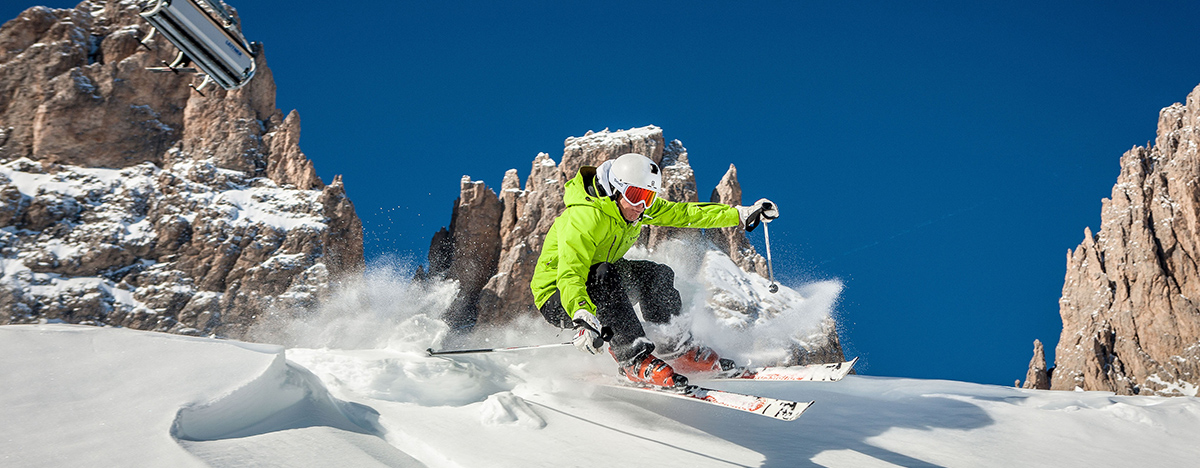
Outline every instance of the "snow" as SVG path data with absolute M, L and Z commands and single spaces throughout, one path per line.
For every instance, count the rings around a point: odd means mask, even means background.
M 417 466 L 440 467 L 535 466 L 638 466 L 650 459 L 658 467 L 737 466 L 1193 466 L 1200 453 L 1200 400 L 1190 397 L 1126 397 L 1104 392 L 1040 391 L 957 382 L 852 375 L 837 383 L 781 382 L 726 382 L 712 386 L 775 397 L 818 401 L 799 420 L 789 423 L 671 398 L 600 387 L 590 382 L 595 371 L 612 367 L 605 356 L 589 356 L 563 347 L 517 354 L 448 359 L 427 357 L 417 349 L 424 343 L 399 341 L 380 349 L 299 349 L 109 328 L 49 324 L 0 326 L 0 453 L 2 466 Z
M 22 275 L 28 277 L 32 272 L 29 268 L 24 265 L 23 261 L 18 259 L 0 258 L 0 274 L 3 274 L 4 281 L 7 281 L 9 276 L 16 277 Z
M 1188 382 L 1180 380 L 1171 382 L 1163 380 L 1157 373 L 1148 377 L 1147 381 L 1161 385 L 1165 388 L 1157 391 L 1161 394 L 1166 395 L 1171 395 L 1175 394 L 1196 397 L 1200 388 Z
M 139 173 L 152 166 L 148 163 L 123 169 L 88 168 L 72 166 L 64 166 L 64 170 L 55 174 L 49 174 L 24 171 L 20 169 L 40 166 L 40 164 L 26 158 L 20 158 L 14 161 L 0 165 L 0 174 L 10 179 L 23 195 L 33 197 L 43 193 L 56 193 L 71 198 L 85 196 L 96 190 L 111 191 L 123 185 L 148 185 L 155 173 Z M 125 179 L 139 179 L 131 181 Z
M 44 244 L 43 245 L 43 250 L 48 251 L 58 258 L 68 258 L 78 256 L 80 255 L 80 250 L 86 248 L 86 246 L 73 245 L 64 242 L 60 239 L 51 239 Z
M 222 191 L 215 202 L 218 206 L 223 205 L 235 207 L 234 220 L 247 220 L 251 223 L 262 223 L 280 229 L 289 231 L 298 228 L 325 229 L 323 218 L 305 214 L 296 207 L 317 206 L 316 199 L 321 193 L 317 190 L 302 191 L 263 187 Z
M 1200 455 L 1200 399 L 1190 397 L 1117 396 L 1111 393 L 1041 391 L 958 382 L 852 375 L 840 382 L 710 382 L 714 388 L 815 403 L 798 421 L 787 422 L 664 396 L 611 388 L 615 365 L 606 353 L 592 356 L 566 346 L 493 354 L 429 357 L 424 350 L 562 343 L 568 338 L 536 317 L 518 319 L 503 329 L 480 329 L 472 339 L 455 338 L 440 317 L 451 305 L 457 282 L 413 283 L 411 272 L 372 268 L 360 280 L 348 281 L 327 303 L 301 314 L 281 314 L 252 328 L 252 337 L 286 344 L 274 346 L 119 329 L 56 324 L 0 326 L 0 466 L 324 466 L 477 467 L 646 466 L 648 459 L 655 467 L 760 466 L 882 467 L 887 466 L 1193 466 Z M 769 299 L 764 280 L 736 273 L 720 256 L 701 255 L 685 261 L 669 246 L 656 252 L 634 251 L 645 258 L 675 257 L 678 284 L 688 308 L 693 332 L 724 355 L 765 359 L 765 347 L 778 346 L 827 320 L 842 286 L 824 281 L 781 288 L 775 307 L 733 327 L 707 305 L 716 283 L 741 285 L 726 294 Z M 6 275 L 23 268 L 5 261 Z
M 42 277 L 47 284 L 43 285 L 34 285 L 29 287 L 31 293 L 37 296 L 48 297 L 54 297 L 62 295 L 76 295 L 85 294 L 89 291 L 95 291 L 105 287 L 108 282 L 104 278 L 96 277 L 74 277 L 66 278 L 56 274 L 44 274 L 34 273 L 35 279 Z
M 652 337 L 675 333 L 677 327 L 689 327 L 694 336 L 725 356 L 746 364 L 772 365 L 786 358 L 791 347 L 797 344 L 809 350 L 822 348 L 832 327 L 832 316 L 843 286 L 836 280 L 817 281 L 791 287 L 780 285 L 777 293 L 769 293 L 770 281 L 760 276 L 744 272 L 724 253 L 714 250 L 698 250 L 692 245 L 675 239 L 661 244 L 653 253 L 639 247 L 631 250 L 625 257 L 632 259 L 645 259 L 671 265 L 676 274 L 675 287 L 681 291 L 685 306 L 691 305 L 685 319 L 666 326 L 647 326 L 647 333 Z
M 45 185 L 53 179 L 53 175 L 22 172 L 11 170 L 10 165 L 0 165 L 0 174 L 4 175 L 11 180 L 13 185 L 17 187 L 22 194 L 28 196 L 33 196 L 37 195 L 37 190 L 39 186 Z M 68 184 L 61 188 L 70 188 Z
M 483 329 L 468 339 L 453 336 L 440 317 L 450 307 L 458 286 L 455 282 L 412 283 L 412 272 L 374 269 L 357 280 L 346 280 L 334 297 L 314 309 L 268 315 L 250 331 L 252 337 L 278 346 L 108 328 L 55 324 L 0 326 L 0 467 L 89 466 L 333 466 L 466 467 L 653 466 L 657 467 L 790 466 L 1193 466 L 1200 457 L 1200 404 L 1195 387 L 1179 387 L 1180 397 L 1117 396 L 1102 392 L 1050 392 L 956 382 L 853 375 L 838 383 L 790 382 L 720 382 L 711 387 L 778 398 L 817 402 L 797 421 L 788 423 L 688 401 L 609 388 L 616 367 L 607 354 L 592 356 L 564 347 L 488 355 L 429 357 L 424 350 L 560 343 L 568 339 L 536 316 L 517 320 L 503 329 Z M 745 363 L 770 364 L 795 344 L 818 344 L 832 319 L 843 285 L 835 280 L 783 286 L 773 294 L 766 279 L 741 272 L 726 255 L 671 241 L 651 252 L 635 248 L 628 256 L 671 264 L 687 315 L 663 329 L 648 326 L 650 336 L 682 326 L 722 354 Z M 233 222 L 262 223 L 284 229 L 319 228 L 324 218 L 302 206 L 314 206 L 320 191 L 286 191 L 270 184 L 239 184 L 229 176 L 227 189 L 183 186 L 198 205 L 230 212 Z M 70 168 L 52 175 L 36 173 L 27 159 L 0 165 L 0 171 L 26 196 L 98 200 L 115 190 L 152 190 L 157 167 L 141 166 L 119 170 Z M 145 309 L 132 293 L 101 277 L 71 277 L 31 271 L 20 258 L 0 258 L 0 280 L 40 298 L 101 294 L 126 307 Z M 154 237 L 147 219 L 124 217 L 115 209 L 98 211 L 128 238 Z M 43 246 L 59 259 L 81 255 L 69 244 L 53 240 Z M 281 266 L 298 263 L 300 256 L 280 253 L 264 263 Z

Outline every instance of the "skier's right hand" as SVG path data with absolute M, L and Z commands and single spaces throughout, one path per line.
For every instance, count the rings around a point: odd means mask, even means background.
M 740 222 L 747 232 L 753 231 L 762 221 L 768 223 L 775 219 L 779 216 L 777 205 L 773 202 L 765 198 L 761 198 L 751 206 L 739 206 L 735 207 L 739 214 Z
M 575 326 L 575 334 L 572 342 L 574 346 L 583 351 L 593 354 L 599 353 L 605 342 L 601 337 L 601 327 L 595 315 L 585 309 L 581 309 L 575 312 L 573 322 Z

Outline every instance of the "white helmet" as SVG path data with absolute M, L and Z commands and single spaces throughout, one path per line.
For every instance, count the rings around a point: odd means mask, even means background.
M 653 203 L 656 193 L 661 189 L 662 181 L 661 171 L 658 165 L 645 156 L 635 153 L 627 153 L 613 160 L 605 161 L 597 170 L 597 181 L 602 184 L 609 194 L 620 193 L 634 205 L 641 204 L 647 209 Z

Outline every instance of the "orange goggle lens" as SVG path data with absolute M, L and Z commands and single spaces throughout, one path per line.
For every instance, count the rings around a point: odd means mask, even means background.
M 650 207 L 654 202 L 656 195 L 655 191 L 633 186 L 628 186 L 624 192 L 624 196 L 632 205 L 636 206 L 642 204 L 644 209 Z

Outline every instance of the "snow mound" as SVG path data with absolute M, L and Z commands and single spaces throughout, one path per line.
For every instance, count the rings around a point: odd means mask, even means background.
M 352 432 L 377 435 L 381 432 L 375 422 L 379 414 L 365 406 L 341 401 L 332 397 L 318 377 L 304 368 L 287 362 L 281 351 L 264 372 L 241 388 L 210 402 L 187 406 L 179 410 L 171 430 L 172 435 L 181 440 L 198 441 L 239 438 L 276 431 L 315 426 L 326 426 Z
M 514 426 L 535 429 L 540 429 L 546 427 L 546 422 L 527 404 L 525 400 L 509 392 L 503 392 L 490 395 L 481 407 L 480 420 L 483 426 Z

